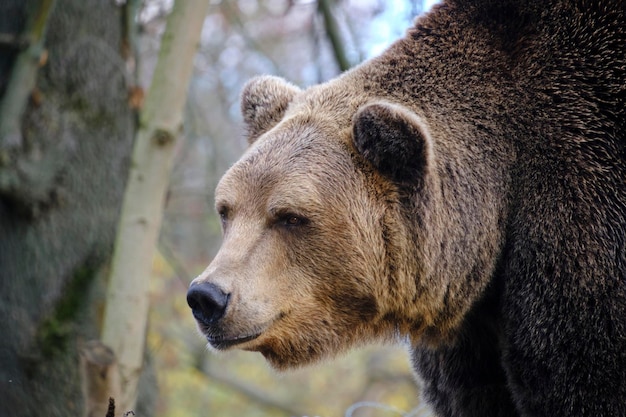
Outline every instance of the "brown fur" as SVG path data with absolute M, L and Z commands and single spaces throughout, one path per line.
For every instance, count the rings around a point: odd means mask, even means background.
M 476 285 L 470 270 L 479 270 L 486 276 L 493 268 L 494 248 L 499 240 L 498 207 L 476 208 L 460 204 L 453 197 L 446 199 L 438 176 L 448 175 L 433 154 L 426 185 L 432 195 L 407 212 L 402 193 L 372 169 L 354 149 L 352 143 L 353 116 L 370 98 L 350 91 L 358 91 L 371 74 L 363 67 L 326 85 L 312 88 L 295 96 L 281 121 L 266 136 L 262 135 L 266 122 L 248 124 L 251 146 L 244 157 L 225 175 L 216 192 L 216 205 L 228 207 L 228 217 L 223 248 L 209 268 L 198 280 L 211 280 L 233 296 L 233 306 L 222 325 L 227 331 L 245 333 L 254 329 L 240 327 L 273 323 L 261 337 L 242 347 L 262 351 L 276 367 L 300 365 L 343 350 L 360 341 L 393 337 L 397 332 L 414 335 L 415 340 L 427 335 L 437 342 L 456 326 L 486 282 Z M 459 235 L 459 245 L 440 245 L 444 237 L 468 233 L 460 223 L 462 210 L 471 210 L 482 231 L 477 241 L 467 242 Z M 273 209 L 302 214 L 311 223 L 295 233 L 276 229 Z M 242 108 L 259 99 L 250 95 L 270 83 L 271 95 L 281 90 L 276 79 L 263 78 L 253 80 L 243 91 Z M 407 217 L 417 217 L 434 227 L 416 233 Z M 458 169 L 464 159 L 483 155 L 464 155 L 464 150 L 456 149 L 458 156 L 446 159 Z M 466 275 L 471 282 L 450 282 L 449 276 Z M 472 194 L 496 195 L 495 189 L 471 190 Z M 408 112 L 403 105 L 391 104 L 390 111 Z M 462 261 L 478 257 L 491 260 L 468 264 Z M 283 91 L 289 96 L 273 99 L 284 102 L 292 95 L 286 84 Z M 468 250 L 480 255 L 463 257 L 456 256 Z M 261 304 L 254 306 L 239 306 L 238 302 Z M 222 272 L 222 265 L 227 265 L 227 273 Z
M 620 0 L 457 1 L 440 4 L 383 54 L 329 82 L 303 91 L 275 77 L 254 78 L 244 89 L 241 103 L 251 145 L 243 157 L 225 174 L 216 191 L 216 205 L 224 219 L 224 245 L 210 266 L 193 283 L 212 283 L 231 298 L 221 320 L 200 326 L 206 335 L 227 339 L 256 335 L 238 347 L 260 352 L 278 369 L 303 365 L 371 340 L 405 336 L 411 340 L 415 368 L 424 380 L 427 397 L 442 416 L 539 415 L 565 417 L 577 403 L 583 415 L 615 416 L 626 411 L 605 387 L 625 396 L 626 342 L 626 248 L 625 123 L 626 13 Z M 594 343 L 586 350 L 577 348 L 576 334 Z M 538 391 L 543 386 L 558 388 Z

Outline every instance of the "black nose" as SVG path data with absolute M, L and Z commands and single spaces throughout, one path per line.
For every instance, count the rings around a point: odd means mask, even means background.
M 191 309 L 195 319 L 204 324 L 208 325 L 218 320 L 224 315 L 229 299 L 229 295 L 224 293 L 220 288 L 213 284 L 207 283 L 199 283 L 191 286 L 188 291 L 187 296 L 187 302 Z

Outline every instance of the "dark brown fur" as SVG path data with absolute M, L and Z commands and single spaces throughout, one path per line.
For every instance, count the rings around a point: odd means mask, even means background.
M 224 245 L 215 259 L 195 283 L 212 283 L 231 297 L 222 319 L 199 326 L 209 337 L 234 338 L 255 334 L 238 347 L 261 352 L 277 368 L 300 366 L 371 340 L 405 336 L 411 341 L 414 367 L 436 412 L 443 416 L 626 416 L 626 25 L 625 2 L 614 0 L 449 1 L 437 6 L 382 55 L 328 83 L 302 91 L 274 77 L 252 79 L 241 98 L 251 146 L 244 156 L 223 178 L 216 192 L 217 207 L 224 215 Z

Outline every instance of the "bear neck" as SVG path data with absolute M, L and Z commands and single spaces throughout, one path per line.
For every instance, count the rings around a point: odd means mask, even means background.
M 481 92 L 491 97 L 491 101 L 481 100 L 480 104 L 473 102 L 473 93 L 467 91 L 467 79 L 454 80 L 457 70 L 445 67 L 440 58 L 436 59 L 434 49 L 439 49 L 431 38 L 424 39 L 410 34 L 372 62 L 356 68 L 329 84 L 330 90 L 345 91 L 346 86 L 366 93 L 357 98 L 349 96 L 337 109 L 354 114 L 360 105 L 372 100 L 384 100 L 407 107 L 421 118 L 429 129 L 433 153 L 422 189 L 413 193 L 402 192 L 394 222 L 388 229 L 397 231 L 388 241 L 402 242 L 388 245 L 387 251 L 398 253 L 396 265 L 407 265 L 407 268 L 393 268 L 394 274 L 403 276 L 388 277 L 390 282 L 404 282 L 407 288 L 395 310 L 387 314 L 400 333 L 409 336 L 413 343 L 439 344 L 453 339 L 464 318 L 472 308 L 473 299 L 479 301 L 497 272 L 497 263 L 504 246 L 504 234 L 509 202 L 504 196 L 510 195 L 511 168 L 515 160 L 514 144 L 496 138 L 514 137 L 513 126 L 507 126 L 508 117 L 499 110 L 504 102 L 509 101 L 505 66 L 501 56 L 481 56 L 475 51 L 466 53 L 468 70 L 460 71 L 466 74 L 476 67 L 485 83 L 481 85 Z M 428 74 L 450 72 L 450 86 L 433 85 Z M 403 244 L 411 250 L 397 252 Z M 421 61 L 413 60 L 414 54 L 421 54 Z M 428 49 L 432 49 L 433 59 L 428 60 Z

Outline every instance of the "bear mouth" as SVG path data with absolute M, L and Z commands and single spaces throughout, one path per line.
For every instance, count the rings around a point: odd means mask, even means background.
M 248 342 L 253 340 L 259 337 L 261 333 L 257 333 L 250 335 L 243 336 L 239 336 L 232 338 L 227 338 L 219 336 L 207 335 L 206 338 L 209 344 L 214 348 L 218 350 L 224 350 L 234 346 Z
M 242 332 L 238 335 L 230 332 L 222 326 L 208 326 L 204 323 L 198 322 L 198 329 L 208 342 L 209 346 L 217 350 L 224 350 L 253 341 L 261 336 L 269 330 L 274 324 L 286 315 L 282 312 L 273 319 L 266 323 L 252 327 L 248 331 Z M 245 346 L 241 349 L 248 350 Z M 253 348 L 249 350 L 254 350 Z

